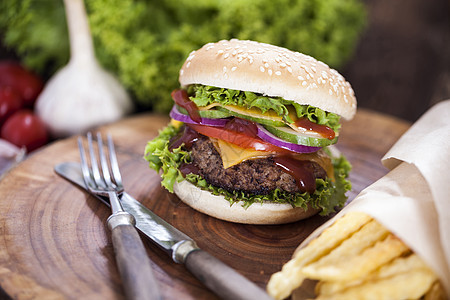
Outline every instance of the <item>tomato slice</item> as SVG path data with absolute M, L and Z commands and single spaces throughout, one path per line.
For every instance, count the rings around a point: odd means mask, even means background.
M 291 151 L 278 147 L 263 140 L 257 137 L 253 137 L 241 132 L 232 131 L 225 128 L 206 126 L 207 125 L 187 124 L 185 125 L 190 127 L 199 133 L 212 138 L 217 138 L 236 145 L 242 148 L 248 149 L 252 149 L 260 151 L 280 152 L 287 153 L 291 153 Z

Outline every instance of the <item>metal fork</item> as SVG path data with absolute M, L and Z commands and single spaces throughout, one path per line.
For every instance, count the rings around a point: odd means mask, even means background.
M 105 154 L 101 133 L 99 131 L 96 136 L 100 168 L 95 152 L 92 134 L 87 132 L 88 148 L 90 160 L 90 166 L 89 166 L 84 147 L 82 137 L 78 137 L 78 145 L 80 153 L 82 171 L 85 183 L 91 193 L 107 197 L 109 198 L 112 210 L 112 214 L 107 220 L 108 227 L 112 232 L 112 240 L 114 248 L 117 265 L 122 278 L 127 298 L 132 299 L 161 299 L 158 286 L 150 265 L 150 262 L 141 239 L 135 227 L 136 222 L 134 217 L 123 209 L 119 197 L 124 190 L 123 184 L 111 135 L 107 134 L 107 143 L 108 155 Z

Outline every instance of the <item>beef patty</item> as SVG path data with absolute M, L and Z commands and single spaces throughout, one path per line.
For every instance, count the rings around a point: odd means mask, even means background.
M 191 152 L 192 163 L 199 169 L 199 173 L 208 183 L 226 190 L 231 191 L 237 190 L 261 195 L 266 194 L 278 188 L 291 193 L 301 192 L 294 177 L 283 171 L 280 167 L 276 166 L 272 158 L 265 158 L 248 160 L 228 168 L 224 169 L 221 157 L 211 140 L 208 137 L 202 136 L 192 145 Z M 316 178 L 326 178 L 326 171 L 317 163 L 310 161 L 306 164 L 306 168 L 312 172 Z

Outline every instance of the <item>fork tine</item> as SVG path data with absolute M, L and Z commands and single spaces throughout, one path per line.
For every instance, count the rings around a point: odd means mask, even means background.
M 102 137 L 100 132 L 97 132 L 97 140 L 99 156 L 103 175 L 103 179 L 105 182 L 107 186 L 113 186 L 114 184 L 112 183 L 108 164 L 103 148 L 103 144 Z
M 88 188 L 89 188 L 93 185 L 91 173 L 87 163 L 86 154 L 84 149 L 83 142 L 81 137 L 78 137 L 78 146 L 80 154 L 81 163 L 81 167 L 83 175 L 84 180 Z
M 122 189 L 123 188 L 122 179 L 118 163 L 114 145 L 111 134 L 107 134 L 107 140 L 108 144 L 109 156 L 111 167 L 114 182 L 116 183 L 117 187 Z
M 99 167 L 97 161 L 93 144 L 92 135 L 91 131 L 87 133 L 88 143 L 88 149 L 90 156 L 91 167 L 92 175 L 94 180 L 97 185 L 104 188 L 106 186 L 104 181 L 100 173 Z

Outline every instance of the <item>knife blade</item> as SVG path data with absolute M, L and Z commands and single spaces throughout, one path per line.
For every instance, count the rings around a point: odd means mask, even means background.
M 184 264 L 190 272 L 213 292 L 224 299 L 246 299 L 250 300 L 257 299 L 259 300 L 272 299 L 265 291 L 233 269 L 205 251 L 199 248 L 194 240 L 168 223 L 124 191 L 121 197 L 121 200 L 124 210 L 133 215 L 136 220 L 136 228 L 163 250 L 171 257 L 174 262 Z M 75 162 L 68 162 L 59 164 L 54 167 L 55 172 L 60 176 L 88 192 L 82 176 L 80 164 Z M 109 201 L 103 197 L 92 194 L 90 194 L 109 206 Z

